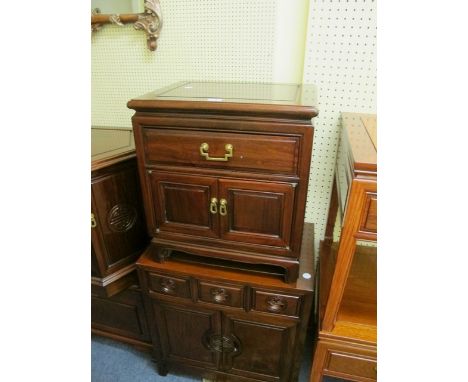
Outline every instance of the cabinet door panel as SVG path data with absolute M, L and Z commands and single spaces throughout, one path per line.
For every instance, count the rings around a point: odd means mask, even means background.
M 92 210 L 97 225 L 91 231 L 93 249 L 92 253 L 96 258 L 95 274 L 104 277 L 122 267 L 131 263 L 147 244 L 146 228 L 144 222 L 144 215 L 141 205 L 141 199 L 136 169 L 131 166 L 92 180 L 91 186 L 92 196 Z
M 217 237 L 218 225 L 217 215 L 210 213 L 210 203 L 212 198 L 217 196 L 217 182 L 216 178 L 159 173 L 153 173 L 149 175 L 151 181 L 153 197 L 153 203 L 156 209 L 155 213 L 157 229 L 164 231 L 211 237 Z
M 227 200 L 227 212 L 225 216 L 220 216 L 221 231 L 222 239 L 240 241 L 249 243 L 276 246 L 289 249 L 294 199 L 294 184 L 282 183 L 271 183 L 251 181 L 226 180 L 222 179 L 218 181 L 220 198 Z
M 220 313 L 199 308 L 188 307 L 157 302 L 153 302 L 153 307 L 160 335 L 164 360 L 184 362 L 197 366 L 217 368 L 220 360 L 219 353 L 211 351 L 205 344 L 205 339 L 211 335 L 215 335 L 221 333 Z
M 223 328 L 224 336 L 235 339 L 241 349 L 237 352 L 225 353 L 223 363 L 225 370 L 231 373 L 246 377 L 275 381 L 288 381 L 290 373 L 298 321 L 291 319 L 273 319 L 256 315 L 241 313 L 237 314 L 224 313 L 223 320 Z

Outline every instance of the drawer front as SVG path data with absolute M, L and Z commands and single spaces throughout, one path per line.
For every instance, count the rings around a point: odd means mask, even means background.
M 197 131 L 173 129 L 164 129 L 144 128 L 143 134 L 145 149 L 145 162 L 150 165 L 164 165 L 197 166 L 269 173 L 298 174 L 298 159 L 300 144 L 300 137 L 262 134 L 212 132 L 214 131 Z M 231 145 L 232 149 L 226 149 L 226 145 Z M 205 142 L 207 146 L 202 146 Z
M 153 273 L 148 273 L 148 281 L 149 289 L 155 292 L 168 295 L 185 298 L 191 298 L 190 282 L 188 278 L 183 278 L 161 275 Z
M 377 363 L 376 359 L 365 357 L 361 357 L 354 354 L 346 353 L 335 350 L 329 350 L 329 354 L 326 368 L 328 371 L 342 373 L 352 376 L 368 378 L 372 380 L 377 380 Z
M 199 281 L 199 285 L 198 292 L 199 294 L 198 299 L 203 302 L 214 303 L 234 307 L 242 308 L 244 299 L 243 297 L 244 293 L 243 287 L 218 283 L 215 283 L 203 281 Z
M 252 309 L 259 311 L 271 313 L 299 317 L 301 298 L 298 296 L 286 295 L 282 294 L 278 294 L 268 291 L 253 290 L 253 296 Z
M 366 201 L 364 210 L 363 215 L 361 219 L 360 232 L 377 233 L 377 193 L 366 193 Z

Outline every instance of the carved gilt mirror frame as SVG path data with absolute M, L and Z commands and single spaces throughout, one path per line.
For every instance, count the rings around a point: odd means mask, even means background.
M 144 0 L 144 13 L 126 14 L 101 14 L 98 9 L 92 9 L 91 26 L 92 32 L 98 31 L 105 24 L 110 23 L 122 26 L 129 23 L 134 23 L 134 28 L 138 30 L 142 30 L 146 32 L 147 38 L 147 43 L 148 47 L 151 51 L 155 51 L 157 47 L 157 41 L 162 25 L 162 14 L 159 0 Z

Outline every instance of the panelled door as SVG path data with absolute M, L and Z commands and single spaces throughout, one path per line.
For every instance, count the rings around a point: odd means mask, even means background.
M 152 229 L 158 229 L 163 231 L 209 237 L 218 237 L 218 221 L 217 216 L 210 212 L 210 205 L 213 209 L 216 202 L 212 199 L 217 195 L 217 179 L 212 177 L 193 176 L 169 173 L 153 172 L 148 175 L 152 186 L 152 192 L 153 204 L 156 210 L 154 211 L 156 226 Z
M 224 352 L 223 367 L 231 374 L 264 380 L 278 381 L 288 381 L 291 370 L 297 331 L 298 320 L 287 318 L 256 316 L 243 312 L 234 313 L 223 312 L 222 324 L 224 337 L 233 339 L 239 346 L 239 352 Z
M 287 183 L 274 183 L 240 180 L 233 180 L 219 179 L 219 185 L 220 209 L 219 207 L 221 238 L 228 240 L 281 247 L 289 250 L 294 200 L 294 185 Z
M 221 367 L 220 362 L 221 362 L 220 353 L 211 349 L 210 345 L 216 338 L 220 337 L 221 331 L 221 312 L 209 310 L 197 307 L 177 305 L 157 301 L 153 301 L 152 304 L 158 328 L 162 348 L 163 358 L 169 361 L 184 362 L 196 366 L 217 369 Z
M 144 213 L 141 206 L 141 199 L 136 169 L 127 165 L 109 174 L 92 179 L 91 186 L 91 227 L 92 254 L 95 258 L 93 266 L 94 276 L 104 277 L 134 261 L 147 244 L 146 228 L 144 224 Z
M 291 236 L 295 188 L 295 184 L 291 183 L 270 182 L 247 180 L 241 180 L 158 172 L 148 174 L 151 183 L 153 204 L 155 206 L 154 219 L 156 225 L 154 229 L 168 232 L 215 238 L 243 243 L 255 244 L 279 247 L 289 250 Z

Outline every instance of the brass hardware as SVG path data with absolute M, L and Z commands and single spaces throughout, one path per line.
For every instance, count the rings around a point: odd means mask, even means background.
M 226 161 L 233 156 L 233 145 L 231 144 L 226 144 L 225 147 L 226 153 L 223 158 L 217 157 L 210 157 L 208 151 L 210 146 L 206 143 L 202 143 L 200 146 L 200 152 L 201 156 L 205 157 L 206 160 L 213 161 Z
M 287 301 L 283 298 L 279 296 L 272 296 L 267 299 L 266 304 L 267 302 L 267 310 L 274 313 L 278 313 L 284 311 L 287 307 Z
M 218 211 L 217 204 L 218 201 L 217 198 L 212 198 L 210 204 L 210 208 L 209 206 L 210 213 L 215 214 L 217 214 Z
M 159 283 L 161 287 L 163 292 L 168 293 L 174 293 L 176 288 L 176 284 L 175 284 L 174 280 L 167 278 L 162 278 Z
M 95 217 L 93 213 L 91 213 L 91 228 L 95 228 L 97 225 L 97 223 Z
M 241 348 L 241 344 L 239 340 L 232 334 L 228 336 L 217 334 L 212 334 L 208 332 L 203 336 L 202 341 L 203 345 L 212 352 L 223 353 L 223 354 L 236 353 L 240 352 Z
M 228 300 L 230 296 L 228 292 L 223 288 L 212 288 L 211 291 L 212 297 L 213 295 L 213 300 L 218 303 L 222 303 L 227 301 Z
M 219 211 L 220 215 L 225 216 L 227 213 L 227 203 L 226 199 L 221 199 L 220 202 L 220 206 Z

